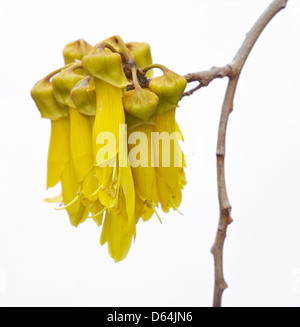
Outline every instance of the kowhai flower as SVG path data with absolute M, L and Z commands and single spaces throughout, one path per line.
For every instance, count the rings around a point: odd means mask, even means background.
M 186 183 L 184 171 L 185 161 L 178 142 L 184 139 L 175 120 L 176 109 L 186 85 L 186 79 L 161 65 L 152 65 L 151 49 L 147 43 L 135 42 L 126 43 L 118 36 L 114 36 L 97 44 L 93 47 L 81 39 L 68 44 L 63 51 L 65 66 L 51 73 L 34 85 L 31 94 L 43 118 L 51 120 L 51 133 L 48 157 L 47 188 L 51 188 L 61 182 L 62 194 L 46 201 L 51 202 L 62 202 L 58 210 L 65 209 L 69 216 L 71 224 L 76 226 L 90 218 L 94 219 L 97 225 L 102 227 L 100 241 L 101 245 L 108 243 L 109 254 L 116 261 L 123 260 L 127 255 L 136 234 L 136 225 L 140 218 L 147 222 L 155 213 L 159 219 L 157 207 L 167 212 L 172 208 L 178 211 L 182 196 L 181 193 Z M 157 68 L 162 70 L 162 76 L 153 78 L 153 71 Z

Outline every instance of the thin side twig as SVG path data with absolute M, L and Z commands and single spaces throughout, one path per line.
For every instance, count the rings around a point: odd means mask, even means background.
M 227 66 L 219 67 L 213 67 L 210 69 L 205 71 L 187 74 L 185 77 L 188 83 L 196 81 L 200 83 L 194 88 L 188 91 L 184 92 L 181 98 L 181 99 L 186 96 L 193 94 L 193 93 L 201 88 L 209 85 L 211 81 L 217 78 L 222 78 L 227 76 L 231 76 L 232 71 L 232 67 L 229 65 L 225 65 Z

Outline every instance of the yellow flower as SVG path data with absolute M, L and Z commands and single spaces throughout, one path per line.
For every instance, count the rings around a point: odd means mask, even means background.
M 122 260 L 128 253 L 130 246 L 132 237 L 135 233 L 135 194 L 133 181 L 130 167 L 128 166 L 127 151 L 123 152 L 126 147 L 126 141 L 125 137 L 119 139 L 120 131 L 120 126 L 125 125 L 125 118 L 121 95 L 121 89 L 102 80 L 95 78 L 96 102 L 96 114 L 93 132 L 93 139 L 95 167 L 96 173 L 100 187 L 98 193 L 100 203 L 107 209 L 101 239 L 101 245 L 107 241 L 110 255 L 117 261 Z M 99 142 L 99 136 L 102 133 L 111 133 L 115 140 L 115 142 L 104 144 Z M 105 148 L 106 157 L 98 154 Z M 120 162 L 125 160 L 126 167 L 121 167 Z M 123 149 L 121 155 L 119 149 Z
M 157 116 L 156 120 L 155 131 L 159 133 L 166 132 L 170 135 L 175 135 L 171 140 L 169 156 L 169 167 L 163 167 L 161 160 L 163 157 L 163 147 L 156 143 L 155 145 L 160 147 L 154 152 L 159 154 L 159 164 L 156 168 L 157 186 L 159 198 L 163 211 L 168 212 L 171 207 L 177 211 L 181 201 L 181 190 L 186 183 L 185 176 L 183 169 L 185 165 L 184 156 L 179 145 L 179 140 L 182 139 L 182 135 L 175 120 L 176 107 L 168 110 Z
M 82 39 L 68 44 L 63 51 L 66 66 L 48 75 L 33 87 L 31 94 L 42 116 L 51 120 L 51 133 L 48 158 L 47 189 L 61 182 L 62 194 L 46 201 L 51 203 L 62 202 L 60 209 L 66 209 L 72 225 L 77 226 L 88 218 L 92 218 L 101 229 L 100 245 L 107 243 L 109 253 L 116 262 L 124 259 L 128 254 L 132 241 L 136 236 L 136 224 L 141 217 L 145 222 L 152 217 L 159 205 L 166 213 L 171 208 L 178 210 L 182 196 L 181 192 L 186 182 L 184 171 L 185 162 L 179 144 L 183 137 L 175 120 L 176 107 L 186 84 L 185 79 L 161 65 L 151 65 L 152 59 L 149 45 L 145 43 L 131 42 L 125 44 L 119 36 L 113 36 L 92 47 Z M 142 88 L 140 82 L 146 78 L 152 78 L 153 67 L 163 69 L 163 76 L 153 78 L 149 84 L 149 88 Z M 135 89 L 127 92 L 127 86 L 132 83 Z
M 104 223 L 100 241 L 101 245 L 108 243 L 108 248 L 110 256 L 117 262 L 123 260 L 127 255 L 129 251 L 132 242 L 132 238 L 134 233 L 131 229 L 127 213 L 127 210 L 124 197 L 121 197 L 118 208 L 111 209 L 106 212 L 105 222 Z
M 151 145 L 151 134 L 154 130 L 154 124 L 141 124 L 131 129 L 128 134 L 129 141 L 128 147 L 130 152 L 135 149 L 134 155 L 136 152 L 137 146 L 130 141 L 131 138 L 135 133 L 140 141 L 143 137 L 147 145 L 139 144 L 146 147 L 146 152 L 144 148 L 138 149 L 141 157 L 141 151 L 146 158 L 142 158 L 140 164 L 136 167 L 131 167 L 134 181 L 136 196 L 136 220 L 138 220 L 141 216 L 145 222 L 147 220 L 153 215 L 155 209 L 158 205 L 158 198 L 156 182 L 156 174 L 155 169 L 152 164 L 153 153 Z
M 71 224 L 75 226 L 84 221 L 88 216 L 89 211 L 89 207 L 83 205 L 80 199 L 79 188 L 79 184 L 76 180 L 75 171 L 71 160 L 62 176 L 61 182 L 62 184 L 62 191 L 63 201 L 66 207 L 67 212 L 68 212 Z
M 51 120 L 51 135 L 49 148 L 48 159 L 47 184 L 47 188 L 50 188 L 56 185 L 61 179 L 62 175 L 70 161 L 70 140 L 69 136 L 70 130 L 69 121 L 68 117 L 63 117 L 56 120 Z
M 90 121 L 88 117 L 78 112 L 77 109 L 70 107 L 70 139 L 71 155 L 77 181 L 82 182 L 87 175 L 93 168 L 93 156 L 92 135 L 92 131 Z

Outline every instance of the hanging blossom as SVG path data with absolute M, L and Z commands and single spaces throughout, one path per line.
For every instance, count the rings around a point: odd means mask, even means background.
M 156 209 L 161 207 L 164 212 L 169 212 L 170 208 L 178 211 L 182 197 L 181 191 L 186 183 L 184 170 L 185 162 L 179 143 L 183 138 L 175 119 L 178 103 L 186 86 L 186 79 L 161 65 L 153 64 L 149 44 L 134 42 L 126 43 L 117 35 L 98 43 L 93 47 L 81 39 L 67 45 L 63 51 L 65 66 L 51 73 L 34 85 L 31 94 L 43 118 L 51 119 L 51 133 L 48 157 L 47 188 L 51 188 L 61 182 L 62 191 L 60 195 L 46 201 L 62 203 L 58 210 L 66 209 L 72 225 L 77 226 L 90 217 L 102 228 L 100 240 L 101 245 L 108 243 L 109 254 L 116 262 L 125 259 L 136 235 L 136 225 L 140 218 L 146 222 L 155 214 L 161 222 Z M 153 72 L 156 68 L 162 70 L 162 75 L 153 78 Z

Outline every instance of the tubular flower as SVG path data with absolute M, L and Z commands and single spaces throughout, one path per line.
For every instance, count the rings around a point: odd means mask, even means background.
M 184 156 L 180 149 L 179 140 L 182 140 L 182 135 L 175 120 L 175 114 L 176 108 L 174 107 L 159 115 L 156 117 L 155 131 L 159 134 L 167 132 L 171 136 L 170 141 L 171 144 L 170 149 L 165 149 L 162 140 L 162 146 L 156 142 L 154 146 L 157 147 L 157 151 L 154 152 L 160 155 L 156 160 L 159 161 L 160 159 L 164 160 L 163 153 L 170 153 L 166 159 L 170 161 L 166 164 L 163 162 L 158 162 L 155 168 L 156 172 L 158 189 L 159 198 L 163 211 L 168 212 L 170 207 L 177 210 L 181 202 L 181 191 L 186 183 L 185 176 L 183 169 L 185 162 Z
M 51 133 L 48 157 L 47 189 L 61 182 L 62 194 L 46 201 L 52 203 L 61 201 L 61 208 L 67 211 L 72 225 L 77 226 L 90 217 L 102 228 L 100 245 L 107 243 L 110 256 L 117 262 L 125 258 L 136 235 L 136 225 L 140 218 L 147 222 L 155 213 L 158 217 L 157 207 L 166 212 L 171 208 L 177 211 L 181 201 L 183 188 L 186 183 L 184 171 L 185 163 L 179 144 L 183 137 L 175 120 L 176 108 L 186 85 L 186 79 L 160 65 L 152 65 L 152 56 L 148 43 L 132 42 L 126 43 L 118 36 L 113 36 L 97 44 L 93 47 L 81 39 L 68 44 L 63 51 L 65 66 L 48 75 L 33 87 L 31 95 L 43 117 L 51 120 Z M 163 75 L 152 79 L 148 83 L 148 78 L 152 78 L 154 67 L 163 70 Z
M 142 124 L 129 130 L 128 135 L 128 147 L 130 151 L 130 156 L 129 160 L 131 164 L 131 168 L 134 180 L 135 189 L 136 215 L 137 220 L 141 217 L 145 221 L 151 218 L 151 217 L 155 211 L 155 207 L 158 207 L 158 195 L 156 181 L 156 173 L 150 159 L 153 158 L 153 150 L 150 143 L 151 141 L 151 134 L 154 130 L 154 124 L 146 124 Z M 140 140 L 140 144 L 136 147 L 136 140 Z M 140 156 L 140 160 L 136 160 L 138 153 Z M 148 151 L 142 151 L 144 146 Z
M 61 179 L 63 173 L 68 165 L 70 161 L 70 140 L 69 136 L 70 132 L 70 126 L 68 117 L 64 117 L 51 121 L 51 135 L 49 148 L 48 159 L 47 184 L 47 188 L 50 188 L 56 185 Z

